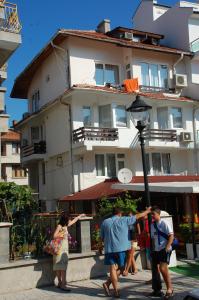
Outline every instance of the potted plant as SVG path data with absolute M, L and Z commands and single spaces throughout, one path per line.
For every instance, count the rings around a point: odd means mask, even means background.
M 194 258 L 193 240 L 192 235 L 192 224 L 190 223 L 183 223 L 179 225 L 180 231 L 181 236 L 184 242 L 186 247 L 187 259 L 193 260 Z M 198 225 L 199 224 L 194 224 L 194 228 L 196 228 Z

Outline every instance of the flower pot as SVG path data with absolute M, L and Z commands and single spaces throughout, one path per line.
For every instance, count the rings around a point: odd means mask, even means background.
M 194 259 L 194 255 L 193 244 L 191 243 L 186 243 L 186 247 L 187 259 L 192 260 Z

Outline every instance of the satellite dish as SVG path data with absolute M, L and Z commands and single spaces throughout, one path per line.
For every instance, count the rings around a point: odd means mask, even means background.
M 125 183 L 126 184 L 131 182 L 133 175 L 131 171 L 132 170 L 126 169 L 128 168 L 125 168 L 121 169 L 118 173 L 118 179 L 121 183 Z

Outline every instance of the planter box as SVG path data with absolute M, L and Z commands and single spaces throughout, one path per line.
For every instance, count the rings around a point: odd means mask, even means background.
M 194 259 L 194 257 L 193 244 L 191 243 L 186 243 L 186 247 L 187 259 L 192 260 Z

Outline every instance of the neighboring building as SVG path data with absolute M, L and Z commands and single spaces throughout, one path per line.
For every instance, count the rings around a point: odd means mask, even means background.
M 54 210 L 58 199 L 63 199 L 63 203 L 72 211 L 93 211 L 90 203 L 103 195 L 114 197 L 115 193 L 110 191 L 112 183 L 108 180 L 116 177 L 119 170 L 124 167 L 130 168 L 135 178 L 142 175 L 142 163 L 136 130 L 126 109 L 135 98 L 136 93 L 144 96 L 148 104 L 153 106 L 150 117 L 151 126 L 146 133 L 147 141 L 146 146 L 148 171 L 151 177 L 175 175 L 176 180 L 181 177 L 199 174 L 199 167 L 195 147 L 198 141 L 199 120 L 197 115 L 193 123 L 195 109 L 199 106 L 198 102 L 186 96 L 186 89 L 174 82 L 174 74 L 180 74 L 188 77 L 186 65 L 192 58 L 192 52 L 160 45 L 163 35 L 151 33 L 120 27 L 110 30 L 110 24 L 109 20 L 104 20 L 98 27 L 97 31 L 69 30 L 60 30 L 51 41 L 33 60 L 19 76 L 16 80 L 11 95 L 14 98 L 28 99 L 29 111 L 16 126 L 22 133 L 22 159 L 23 165 L 29 168 L 30 184 L 39 194 L 41 200 L 46 204 L 47 210 Z M 122 86 L 126 78 L 133 78 L 134 88 L 131 94 Z M 138 78 L 138 87 L 135 86 Z
M 7 182 L 14 182 L 19 185 L 28 185 L 28 174 L 27 169 L 22 168 L 21 164 L 20 149 L 20 134 L 17 132 L 11 129 L 10 129 L 5 133 L 1 133 L 1 180 Z
M 5 98 L 6 88 L 2 86 L 3 82 L 7 79 L 7 62 L 12 54 L 13 54 L 21 43 L 21 37 L 20 30 L 21 32 L 21 27 L 18 16 L 17 7 L 16 5 L 9 2 L 1 1 L 0 6 L 0 135 L 3 133 L 8 132 L 8 126 L 9 116 L 6 112 L 5 105 Z M 1 172 L 2 168 L 0 168 L 0 178 L 2 177 Z M 1 164 L 3 158 L 0 158 Z M 1 145 L 1 138 L 0 143 Z
M 163 5 L 156 0 L 141 0 L 140 4 L 135 12 L 133 16 L 133 27 L 138 30 L 145 30 L 146 28 L 150 31 L 163 34 L 165 38 L 161 40 L 161 44 L 171 47 L 183 49 L 185 51 L 192 51 L 193 56 L 191 61 L 188 62 L 187 67 L 187 71 L 190 75 L 188 79 L 188 85 L 186 93 L 191 97 L 195 99 L 199 100 L 199 95 L 198 91 L 199 83 L 199 3 L 194 3 L 190 1 L 179 1 L 172 7 Z

